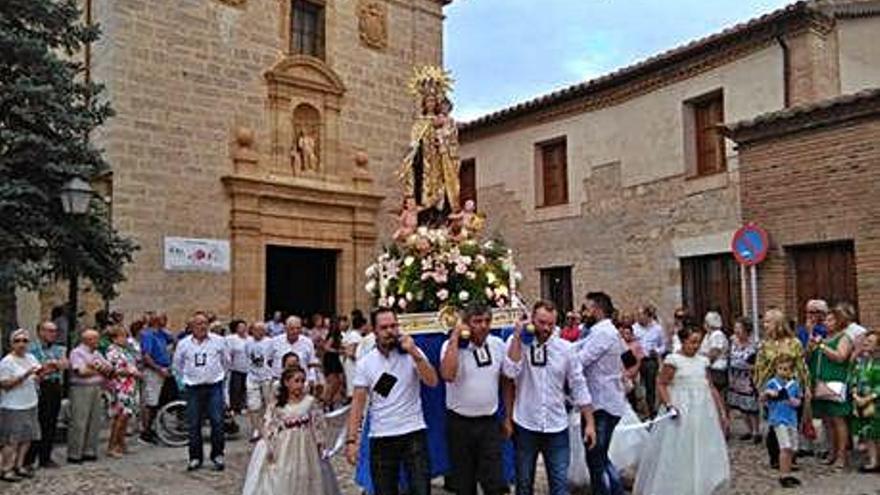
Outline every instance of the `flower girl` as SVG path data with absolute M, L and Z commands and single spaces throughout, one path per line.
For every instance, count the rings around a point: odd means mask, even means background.
M 634 495 L 709 495 L 715 493 L 726 484 L 730 477 L 729 459 L 723 430 L 727 428 L 728 420 L 718 392 L 711 384 L 708 373 L 709 365 L 708 359 L 697 354 L 703 336 L 699 328 L 685 328 L 678 333 L 682 346 L 681 351 L 665 357 L 658 381 L 658 391 L 662 402 L 665 406 L 678 412 L 676 417 L 659 422 L 651 433 L 636 474 Z
M 262 438 L 255 447 L 247 472 L 242 495 L 271 495 L 278 494 L 321 495 L 325 494 L 321 467 L 323 447 L 324 420 L 320 406 L 313 396 L 306 394 L 306 372 L 300 367 L 294 367 L 285 370 L 282 374 L 276 403 L 268 408 L 264 422 Z

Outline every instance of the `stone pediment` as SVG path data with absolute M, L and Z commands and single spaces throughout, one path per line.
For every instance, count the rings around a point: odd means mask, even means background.
M 292 86 L 303 89 L 309 89 L 321 93 L 341 96 L 345 93 L 346 89 L 340 77 L 325 63 L 321 60 L 313 57 L 301 55 L 289 55 L 280 60 L 263 74 L 270 85 Z

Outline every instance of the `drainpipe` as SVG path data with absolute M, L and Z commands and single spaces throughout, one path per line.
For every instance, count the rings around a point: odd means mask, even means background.
M 782 35 L 778 35 L 776 39 L 783 53 L 783 70 L 784 92 L 784 106 L 787 108 L 791 106 L 790 84 L 791 82 L 791 72 L 790 49 Z

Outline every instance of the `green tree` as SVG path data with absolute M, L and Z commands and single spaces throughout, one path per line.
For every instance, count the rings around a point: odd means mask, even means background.
M 104 87 L 87 79 L 82 54 L 85 47 L 99 37 L 98 27 L 85 24 L 77 0 L 1 0 L 0 5 L 0 290 L 9 291 L 18 286 L 37 287 L 49 281 L 78 275 L 90 279 L 103 298 L 115 296 L 115 285 L 124 280 L 123 266 L 131 261 L 136 245 L 113 230 L 105 203 L 98 198 L 93 199 L 87 214 L 78 218 L 65 215 L 58 197 L 63 185 L 75 175 L 90 181 L 109 171 L 109 166 L 90 139 L 91 132 L 113 114 L 103 94 Z

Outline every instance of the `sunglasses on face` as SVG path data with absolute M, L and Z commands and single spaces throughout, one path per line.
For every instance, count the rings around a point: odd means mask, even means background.
M 13 338 L 13 343 L 28 343 L 29 341 L 29 339 L 25 338 L 15 338 L 14 340 Z

